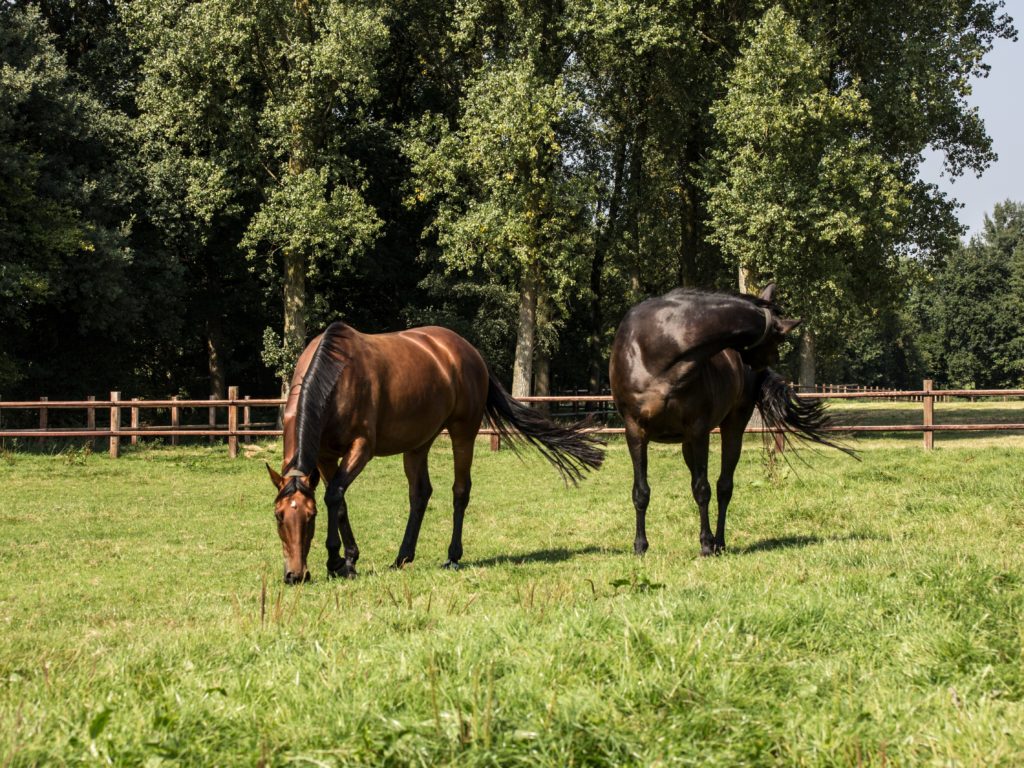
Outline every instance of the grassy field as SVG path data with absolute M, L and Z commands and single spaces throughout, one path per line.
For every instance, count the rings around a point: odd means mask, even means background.
M 247 458 L 228 461 L 222 448 L 137 449 L 117 461 L 73 450 L 57 455 L 0 454 L 0 766 L 72 763 L 246 765 L 1022 765 L 1024 755 L 1024 438 L 940 438 L 933 454 L 921 451 L 904 440 L 861 440 L 861 463 L 834 453 L 804 453 L 807 463 L 770 465 L 753 439 L 746 447 L 729 521 L 728 555 L 699 559 L 697 516 L 678 449 L 654 447 L 651 458 L 650 554 L 641 562 L 631 555 L 630 465 L 622 442 L 612 442 L 605 469 L 577 489 L 564 489 L 547 465 L 479 447 L 466 529 L 464 569 L 441 571 L 450 529 L 450 452 L 440 444 L 430 459 L 435 490 L 413 567 L 389 571 L 405 524 L 406 489 L 399 458 L 375 460 L 348 494 L 353 526 L 363 554 L 356 582 L 326 582 L 322 530 L 317 532 L 310 585 L 285 589 L 263 459 L 276 457 L 274 447 L 254 447 Z

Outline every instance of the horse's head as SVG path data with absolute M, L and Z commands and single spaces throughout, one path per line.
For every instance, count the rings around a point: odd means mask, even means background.
M 307 559 L 315 529 L 316 507 L 314 495 L 317 477 L 303 475 L 292 469 L 284 476 L 274 471 L 267 463 L 268 472 L 278 492 L 275 500 L 274 511 L 278 532 L 282 542 L 284 559 L 284 580 L 288 585 L 310 580 Z
M 745 363 L 755 370 L 763 370 L 777 364 L 779 359 L 778 348 L 787 335 L 801 323 L 802 319 L 786 319 L 779 316 L 780 309 L 775 302 L 776 285 L 772 282 L 761 292 L 759 304 L 764 316 L 764 329 L 760 339 L 743 349 L 741 355 Z

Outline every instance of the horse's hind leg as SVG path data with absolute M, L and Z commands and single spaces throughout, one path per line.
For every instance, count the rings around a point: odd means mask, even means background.
M 741 454 L 744 429 L 750 417 L 750 410 L 743 412 L 733 412 L 721 426 L 722 450 L 721 472 L 716 487 L 716 496 L 718 508 L 717 524 L 714 539 L 714 550 L 717 555 L 725 550 L 725 530 L 727 509 L 733 495 L 733 476 Z
M 632 493 L 632 498 L 635 510 L 636 522 L 634 549 L 636 555 L 643 556 L 649 547 L 645 527 L 646 512 L 650 499 L 650 490 L 647 479 L 647 462 L 648 442 L 641 428 L 634 422 L 627 420 L 625 436 L 633 467 L 634 479 Z
M 404 466 L 409 486 L 410 511 L 406 529 L 394 567 L 400 568 L 414 560 L 416 547 L 423 518 L 432 490 L 428 472 L 428 457 L 430 444 L 404 454 Z
M 714 539 L 710 527 L 708 508 L 711 496 L 711 491 L 708 474 L 709 433 L 703 431 L 698 438 L 683 443 L 683 455 L 691 474 L 691 489 L 700 513 L 700 531 L 701 555 L 706 556 L 714 554 Z
M 452 536 L 448 551 L 448 558 L 443 567 L 456 570 L 463 555 L 462 531 L 465 512 L 469 502 L 471 489 L 471 469 L 475 444 L 475 433 L 468 436 L 452 434 L 452 441 L 454 460 L 453 503 L 453 521 Z

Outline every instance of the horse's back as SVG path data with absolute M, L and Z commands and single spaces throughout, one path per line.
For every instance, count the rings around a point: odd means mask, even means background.
M 379 453 L 388 454 L 412 449 L 429 440 L 452 421 L 475 423 L 477 429 L 482 416 L 487 390 L 487 367 L 478 351 L 457 333 L 439 326 L 427 326 L 387 334 L 361 334 L 359 350 L 352 360 L 354 379 L 348 387 L 356 392 L 363 411 L 373 415 L 374 438 Z

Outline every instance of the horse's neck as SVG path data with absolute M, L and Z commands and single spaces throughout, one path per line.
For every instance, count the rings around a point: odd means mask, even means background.
M 687 356 L 697 359 L 709 357 L 727 348 L 742 349 L 757 342 L 764 335 L 767 323 L 763 310 L 752 303 L 739 299 L 727 298 L 714 304 L 700 308 L 696 318 L 686 323 L 689 337 Z

